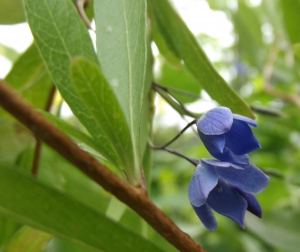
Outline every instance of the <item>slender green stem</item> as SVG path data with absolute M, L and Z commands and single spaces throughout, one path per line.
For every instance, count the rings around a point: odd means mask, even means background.
M 156 150 L 163 150 L 175 155 L 176 155 L 183 158 L 188 161 L 195 166 L 197 166 L 199 163 L 199 161 L 195 159 L 188 157 L 185 155 L 181 153 L 176 151 L 163 146 L 162 147 L 153 145 L 149 139 L 148 142 L 148 143 L 150 147 Z
M 168 146 L 174 142 L 176 140 L 189 128 L 193 125 L 196 124 L 197 120 L 198 119 L 194 119 L 194 120 L 187 124 L 175 137 L 168 142 L 159 148 L 164 148 Z

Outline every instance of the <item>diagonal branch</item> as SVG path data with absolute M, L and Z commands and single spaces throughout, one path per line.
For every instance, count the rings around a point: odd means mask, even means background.
M 61 155 L 83 172 L 109 192 L 136 212 L 170 243 L 180 251 L 199 252 L 204 252 L 203 248 L 190 238 L 190 236 L 183 232 L 158 208 L 154 204 L 147 196 L 144 190 L 132 187 L 118 177 L 107 168 L 99 163 L 91 156 L 82 150 L 64 134 L 47 121 L 27 103 L 14 92 L 4 81 L 0 80 L 0 105 L 27 127 L 37 136 Z

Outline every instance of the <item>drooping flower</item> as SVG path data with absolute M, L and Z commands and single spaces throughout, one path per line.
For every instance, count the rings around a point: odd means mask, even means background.
M 230 109 L 225 107 L 218 107 L 206 112 L 197 122 L 197 129 L 200 137 L 205 146 L 212 156 L 219 160 L 241 164 L 249 164 L 249 158 L 246 154 L 256 149 L 260 148 L 260 144 L 252 132 L 250 126 L 256 127 L 257 125 L 255 121 L 246 117 L 232 113 Z
M 251 211 L 255 216 L 261 217 L 262 212 L 259 204 L 253 194 L 259 193 L 267 186 L 269 178 L 258 168 L 252 164 L 233 164 L 233 163 L 207 159 L 202 159 L 195 170 L 189 185 L 188 193 L 190 202 L 199 218 L 208 230 L 214 230 L 217 225 L 212 209 L 221 214 L 231 219 L 243 228 L 244 224 L 244 215 L 246 210 Z

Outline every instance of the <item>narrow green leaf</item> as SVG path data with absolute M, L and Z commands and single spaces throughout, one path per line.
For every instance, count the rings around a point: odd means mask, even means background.
M 16 50 L 10 47 L 3 44 L 0 44 L 0 55 L 4 56 L 5 57 L 11 61 L 13 62 L 14 61 L 18 58 L 19 54 Z
M 12 217 L 21 222 L 44 231 L 94 249 L 98 251 L 112 252 L 119 251 L 137 251 L 135 252 L 146 251 L 151 252 L 162 251 L 145 239 L 112 221 L 93 209 L 86 206 L 66 195 L 53 189 L 47 187 L 36 180 L 30 177 L 18 172 L 14 169 L 0 168 L 0 214 Z
M 235 30 L 238 36 L 238 44 L 239 52 L 241 55 L 242 60 L 245 60 L 256 67 L 262 70 L 263 65 L 265 62 L 265 54 L 263 38 L 263 34 L 261 28 L 262 24 L 260 18 L 256 9 L 250 7 L 243 1 L 238 1 L 238 10 L 232 14 L 232 17 Z
M 140 146 L 141 117 L 144 104 L 144 100 L 147 95 L 150 88 L 150 82 L 147 78 L 147 60 L 146 25 L 146 0 L 139 1 L 123 0 L 107 0 L 109 1 L 94 0 L 97 43 L 97 52 L 102 71 L 117 96 L 126 118 L 129 128 L 133 147 L 136 171 L 139 171 L 141 167 L 141 162 L 144 146 Z
M 120 220 L 126 209 L 126 205 L 125 204 L 121 202 L 113 196 L 112 196 L 106 212 L 106 216 L 118 222 Z
M 40 55 L 39 54 L 35 44 L 32 44 L 19 58 L 14 64 L 11 70 L 6 77 L 5 80 L 24 98 L 36 108 L 44 108 L 52 85 L 52 82 Z
M 0 24 L 12 24 L 16 23 L 23 22 L 25 21 L 25 17 L 23 8 L 22 4 L 22 0 L 1 0 L 0 3 Z
M 171 44 L 168 44 L 168 40 L 167 42 L 162 34 L 161 34 L 155 21 L 157 20 L 153 19 L 152 20 L 151 24 L 152 32 L 152 36 L 154 41 L 160 52 L 169 63 L 173 66 L 177 68 L 181 68 L 182 67 L 181 60 L 180 56 L 177 53 L 175 49 Z
M 300 16 L 299 17 L 300 9 L 300 2 L 297 0 L 280 0 L 280 6 L 283 13 L 283 23 L 284 23 L 287 34 L 292 44 L 300 42 L 300 32 L 299 28 Z
M 100 154 L 102 149 L 99 147 L 99 143 L 94 140 L 96 139 L 94 139 L 85 133 L 79 130 L 72 125 L 68 123 L 60 118 L 44 111 L 40 111 L 47 120 L 48 120 L 54 125 L 66 134 L 70 136 L 77 141 L 77 142 L 86 144 L 88 146 L 96 151 L 98 151 Z
M 64 99 L 68 104 L 73 112 L 96 140 L 97 142 L 101 143 L 101 154 L 116 166 L 125 166 L 119 158 L 119 154 L 115 152 L 114 146 L 110 139 L 106 136 L 106 132 L 102 132 L 102 129 L 97 120 L 92 116 L 90 112 L 85 106 L 72 85 L 69 73 L 69 67 L 73 56 L 83 56 L 97 64 L 97 58 L 93 48 L 89 34 L 85 25 L 79 16 L 72 1 L 66 0 L 25 0 L 25 6 L 28 22 L 39 50 L 46 64 L 50 74 L 54 82 Z
M 254 216 L 250 214 L 246 214 L 246 227 L 250 229 L 250 230 L 264 241 L 269 244 L 285 251 L 294 252 L 298 252 L 300 245 L 300 239 L 299 241 L 300 231 L 299 212 L 293 211 L 287 209 L 285 210 L 281 209 L 281 211 L 274 211 L 263 217 L 263 219 L 259 219 Z
M 172 90 L 171 88 L 178 90 L 178 92 L 172 92 L 172 95 L 183 103 L 190 103 L 195 101 L 199 99 L 201 87 L 197 81 L 193 77 L 185 66 L 180 66 L 182 67 L 177 69 L 164 62 L 163 61 L 160 71 L 159 75 L 155 79 L 158 83 L 164 86 L 170 87 L 170 91 Z M 192 95 L 188 95 L 188 93 Z M 182 91 L 182 93 L 179 92 Z
M 88 61 L 83 58 L 77 58 L 72 61 L 71 68 L 71 78 L 74 86 L 84 103 L 89 109 L 91 114 L 98 122 L 99 127 L 101 127 L 101 132 L 105 132 L 106 134 L 113 143 L 115 153 L 118 153 L 119 157 L 122 161 L 123 166 L 119 168 L 125 169 L 130 179 L 133 179 L 132 175 L 133 163 L 132 164 L 133 157 L 132 148 L 129 130 L 122 110 L 111 88 L 100 71 L 99 66 L 92 62 Z
M 14 220 L 10 218 L 5 218 L 4 216 L 0 216 L 0 250 L 1 252 L 1 248 L 4 247 L 13 236 L 20 227 L 21 225 L 17 222 Z
M 52 235 L 43 231 L 38 230 L 28 226 L 24 226 L 17 232 L 7 245 L 6 252 L 14 252 L 18 251 L 35 252 L 40 252 L 47 244 L 51 239 Z
M 156 22 L 161 33 L 172 47 L 175 48 L 178 54 L 183 60 L 185 65 L 194 77 L 214 100 L 215 100 L 221 105 L 229 107 L 235 113 L 245 115 L 253 118 L 254 116 L 249 107 L 227 84 L 221 76 L 216 71 L 201 48 L 193 35 L 179 16 L 171 6 L 167 0 L 150 0 L 148 3 L 151 19 L 155 19 Z
M 299 60 L 300 60 L 300 43 L 297 43 L 293 45 L 293 49 L 295 57 Z

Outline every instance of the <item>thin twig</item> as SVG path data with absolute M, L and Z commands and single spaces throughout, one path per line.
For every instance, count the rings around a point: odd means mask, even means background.
M 91 26 L 91 22 L 90 21 L 86 15 L 84 9 L 89 3 L 89 0 L 75 0 L 75 5 L 79 14 L 86 25 L 88 29 L 89 29 L 93 30 Z
M 181 153 L 176 151 L 163 146 L 160 147 L 158 146 L 153 145 L 151 141 L 149 140 L 148 139 L 148 144 L 152 149 L 159 150 L 163 150 L 175 155 L 176 155 L 183 158 L 195 166 L 197 166 L 199 163 L 199 161 L 195 159 L 188 157 Z
M 190 236 L 183 232 L 158 208 L 154 204 L 147 196 L 144 190 L 135 188 L 122 180 L 107 168 L 101 164 L 93 157 L 79 148 L 73 141 L 46 120 L 26 102 L 9 87 L 5 82 L 0 80 L 0 105 L 27 127 L 36 135 L 75 166 L 113 195 L 131 208 L 137 213 L 146 221 L 161 235 L 170 243 L 180 251 L 187 252 L 204 252 L 200 245 L 193 241 Z
M 153 82 L 152 85 L 152 89 L 156 91 L 158 93 L 165 99 L 161 93 L 163 91 L 164 92 L 166 92 L 170 97 L 172 99 L 177 103 L 177 105 L 181 107 L 181 108 L 184 112 L 187 115 L 194 118 L 197 118 L 198 116 L 194 114 L 194 113 L 190 111 L 175 97 L 174 97 L 166 87 L 163 87 Z M 175 109 L 177 108 L 172 107 Z M 170 104 L 171 106 L 173 105 L 171 104 Z M 167 99 L 166 101 L 168 102 Z M 180 113 L 179 110 L 178 112 Z M 160 91 L 161 89 L 162 91 Z
M 174 142 L 176 140 L 189 128 L 197 122 L 197 119 L 194 119 L 194 120 L 188 123 L 175 137 L 165 144 L 162 146 L 158 148 L 161 148 L 162 149 L 168 146 Z
M 41 150 L 42 145 L 41 141 L 37 136 L 36 138 L 36 142 L 33 159 L 31 170 L 32 175 L 35 177 L 37 176 L 39 163 Z M 50 112 L 51 107 L 54 97 L 56 89 L 54 84 L 53 83 L 49 93 L 44 110 L 48 112 L 49 110 Z
M 193 93 L 178 89 L 177 88 L 169 87 L 159 84 L 155 82 L 152 82 L 152 85 L 157 87 L 169 93 L 171 92 L 169 91 L 187 96 L 195 98 L 201 98 L 201 96 Z

